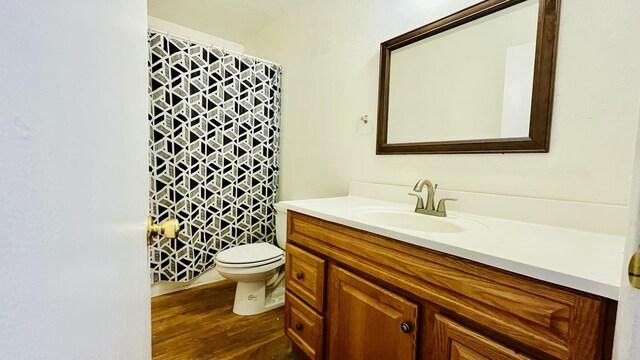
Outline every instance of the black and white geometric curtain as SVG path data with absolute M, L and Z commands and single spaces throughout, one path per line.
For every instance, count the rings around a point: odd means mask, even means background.
M 281 70 L 278 66 L 246 57 L 233 55 L 214 48 L 149 31 L 149 59 L 150 183 L 150 212 L 156 222 L 176 217 L 181 222 L 181 232 L 178 239 L 158 238 L 150 250 L 150 258 L 152 281 L 188 281 L 214 265 L 216 254 L 220 251 L 241 244 L 259 242 L 274 242 L 275 220 L 274 204 L 278 185 L 278 172 Z

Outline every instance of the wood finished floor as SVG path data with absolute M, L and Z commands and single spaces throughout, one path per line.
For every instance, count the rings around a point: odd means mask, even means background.
M 284 306 L 255 316 L 240 316 L 232 313 L 235 283 L 226 281 L 204 285 L 199 287 L 152 298 L 152 344 L 153 360 L 178 359 L 251 359 L 282 360 L 297 359 L 291 352 L 291 341 L 283 334 Z

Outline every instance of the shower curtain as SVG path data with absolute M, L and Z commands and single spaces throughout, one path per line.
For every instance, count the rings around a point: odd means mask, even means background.
M 242 244 L 258 242 L 275 242 L 275 212 L 273 208 L 278 184 L 278 171 L 281 70 L 278 66 L 251 58 L 232 54 L 216 48 L 151 31 L 148 36 L 149 52 L 150 192 L 150 212 L 156 222 L 176 217 L 182 225 L 178 239 L 159 237 L 149 250 L 152 281 L 188 281 L 214 265 L 216 255 L 219 251 Z

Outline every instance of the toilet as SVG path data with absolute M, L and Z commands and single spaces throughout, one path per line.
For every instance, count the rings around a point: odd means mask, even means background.
M 256 243 L 237 246 L 218 253 L 216 257 L 216 270 L 225 278 L 237 282 L 234 303 L 233 312 L 239 315 L 255 315 L 278 307 L 284 304 L 284 270 L 286 238 L 286 209 L 280 205 L 276 203 L 276 238 L 278 246 L 267 243 Z

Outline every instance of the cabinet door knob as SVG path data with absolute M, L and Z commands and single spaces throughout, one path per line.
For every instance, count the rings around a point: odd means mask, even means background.
M 302 330 L 303 327 L 302 324 L 298 323 L 296 324 L 295 325 L 295 329 L 298 331 Z
M 403 333 L 409 333 L 411 330 L 410 325 L 408 323 L 404 322 L 400 325 L 400 327 Z
M 296 278 L 299 280 L 303 279 L 304 275 L 302 272 L 298 272 L 297 274 L 296 272 Z

